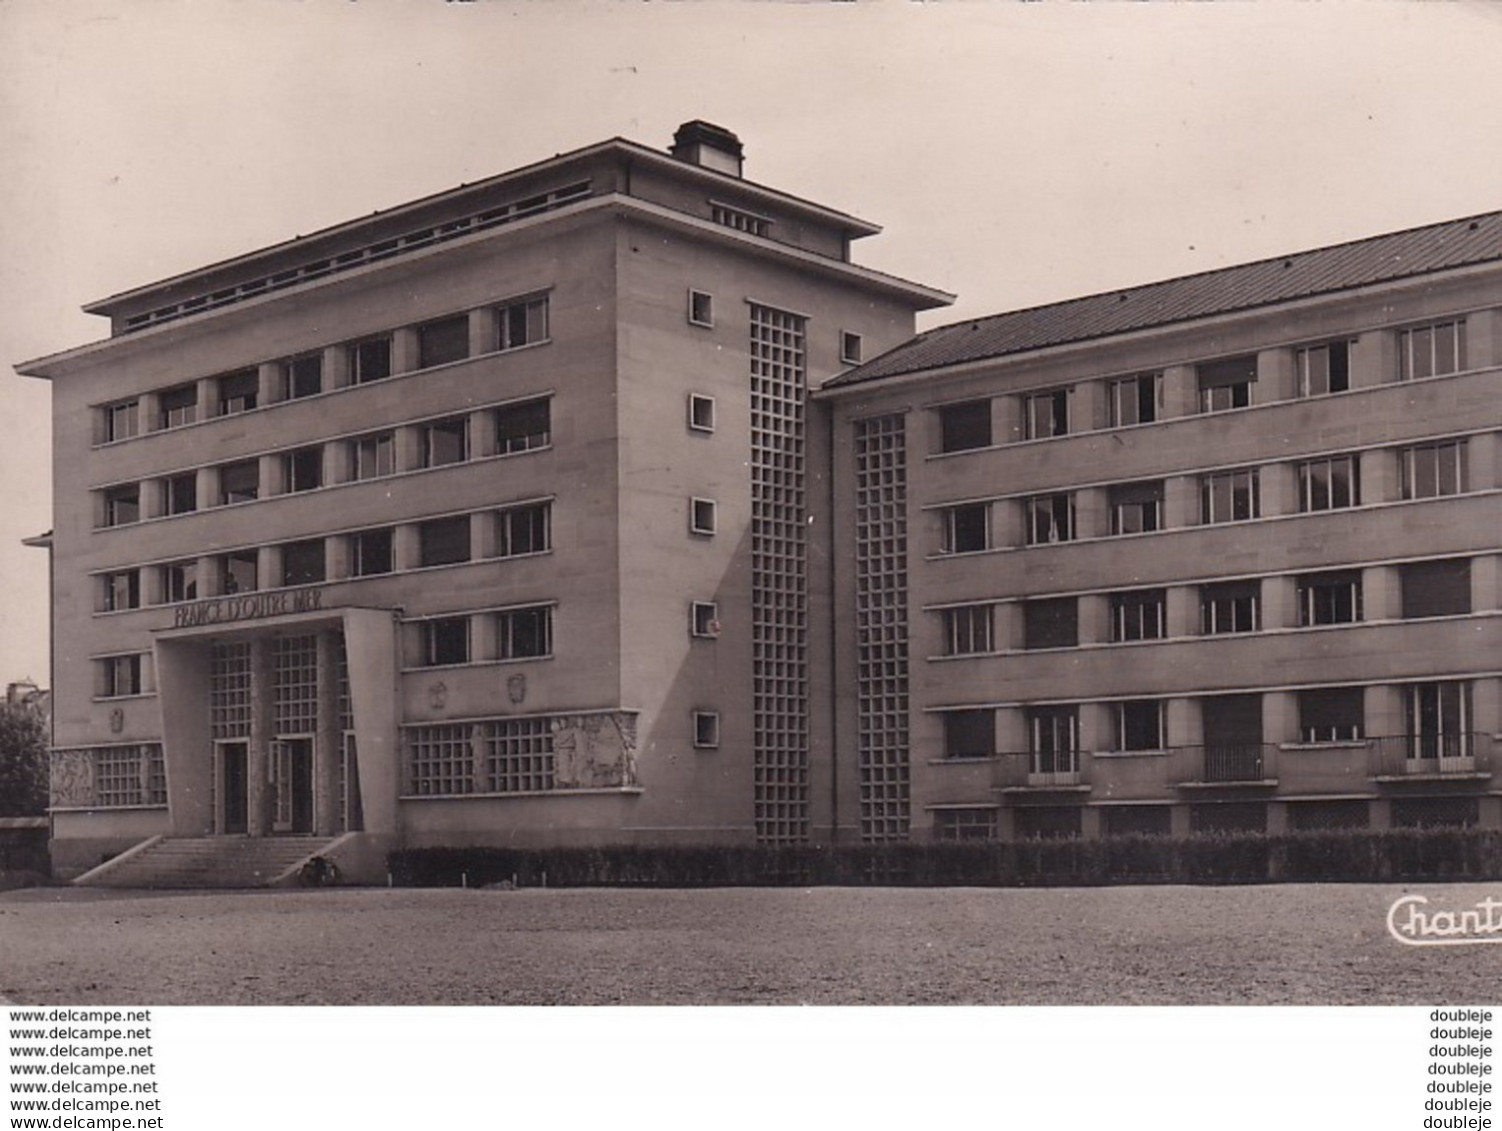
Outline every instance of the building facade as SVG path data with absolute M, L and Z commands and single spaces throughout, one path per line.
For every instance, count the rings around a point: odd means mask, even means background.
M 937 329 L 834 381 L 818 394 L 835 414 L 838 556 L 855 564 L 839 575 L 840 665 L 854 680 L 839 727 L 857 743 L 861 831 L 868 837 L 1004 838 L 1502 824 L 1495 750 L 1502 720 L 1502 217 L 1499 213 Z
M 55 420 L 53 861 L 72 876 L 149 838 L 308 839 L 356 875 L 379 875 L 386 850 L 401 846 L 1018 838 L 1448 824 L 1502 826 L 1494 753 L 1502 716 L 1502 213 L 912 334 L 916 314 L 952 296 L 853 264 L 851 243 L 879 230 L 863 220 L 745 180 L 735 135 L 700 121 L 682 126 L 669 153 L 617 139 L 100 301 L 110 338 L 19 367 L 53 382 Z

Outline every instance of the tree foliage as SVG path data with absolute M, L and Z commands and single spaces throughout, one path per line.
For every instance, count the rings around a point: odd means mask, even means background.
M 48 763 L 48 741 L 46 725 L 40 714 L 24 706 L 0 703 L 0 817 L 45 815 L 49 798 Z

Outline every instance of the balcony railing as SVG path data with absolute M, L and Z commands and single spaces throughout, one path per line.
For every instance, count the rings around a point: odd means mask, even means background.
M 1003 753 L 996 755 L 996 770 L 993 783 L 996 789 L 1054 788 L 1071 787 L 1087 784 L 1084 769 L 1088 758 L 1079 750 L 1062 750 L 1060 751 Z
M 1199 746 L 1174 747 L 1169 751 L 1176 785 L 1211 785 L 1260 784 L 1276 780 L 1277 746 L 1265 743 L 1222 743 Z
M 1416 734 L 1375 737 L 1367 740 L 1370 756 L 1370 772 L 1376 777 L 1437 776 L 1489 774 L 1493 771 L 1496 740 L 1493 735 L 1479 732 L 1453 732 L 1444 734 Z

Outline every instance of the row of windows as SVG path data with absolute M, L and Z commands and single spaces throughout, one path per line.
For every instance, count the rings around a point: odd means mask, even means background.
M 1471 558 L 1415 561 L 1398 566 L 1401 617 L 1411 619 L 1465 614 L 1472 611 Z M 1360 622 L 1363 618 L 1363 580 L 1361 570 L 1338 570 L 1294 576 L 1298 628 Z M 1199 630 L 1202 635 L 1255 632 L 1261 630 L 1261 580 L 1235 580 L 1198 585 Z M 1153 588 L 1108 593 L 1110 616 L 1109 641 L 1118 643 L 1169 638 L 1167 589 Z M 1066 597 L 1021 601 L 1023 649 L 1074 647 L 1080 643 L 1078 598 Z M 1007 645 L 996 638 L 994 605 L 987 603 L 941 609 L 944 655 L 987 654 Z
M 1464 680 L 1402 685 L 1405 731 L 1399 738 L 1415 740 L 1403 744 L 1406 756 L 1419 760 L 1450 755 L 1463 749 L 1472 728 L 1471 685 Z M 1298 741 L 1304 745 L 1364 741 L 1369 737 L 1365 713 L 1366 687 L 1353 686 L 1297 691 Z M 1072 772 L 1078 769 L 1077 755 L 1082 752 L 1080 714 L 1082 703 L 1021 707 L 1027 738 L 1026 749 L 1012 752 L 1043 757 L 1041 773 L 1054 770 Z M 1203 745 L 1223 750 L 1259 748 L 1263 742 L 1262 695 L 1254 693 L 1201 698 Z M 1110 721 L 1103 745 L 1111 752 L 1147 752 L 1168 750 L 1167 699 L 1146 698 L 1106 703 Z M 990 758 L 1009 751 L 999 751 L 996 734 L 997 712 L 993 707 L 942 711 L 942 756 L 946 758 Z
M 1108 528 L 1101 531 L 1082 531 L 1077 519 L 1076 492 L 1059 492 L 1021 498 L 1024 544 L 1043 545 L 1076 540 L 1081 537 L 1146 533 L 1170 528 L 1165 516 L 1166 480 L 1159 479 L 1111 485 L 1105 488 Z M 1467 439 L 1452 439 L 1413 445 L 1393 450 L 1398 478 L 1398 498 L 1403 501 L 1451 496 L 1471 491 Z M 1362 467 L 1385 453 L 1343 454 L 1302 461 L 1294 465 L 1297 481 L 1297 513 L 1316 513 L 1362 506 Z M 1196 477 L 1199 522 L 1202 526 L 1263 518 L 1262 469 L 1253 467 L 1206 473 Z M 943 553 L 979 552 L 994 547 L 990 503 L 982 502 L 944 508 L 940 548 Z
M 276 493 L 285 494 L 317 489 L 331 482 L 352 482 L 447 465 L 477 458 L 471 438 L 474 422 L 469 415 L 432 420 L 408 426 L 412 437 L 410 467 L 398 467 L 398 436 L 394 428 L 341 441 L 313 445 L 278 455 L 270 473 L 279 478 Z M 214 466 L 206 489 L 210 497 L 203 499 L 199 471 L 190 470 L 142 483 L 119 484 L 99 491 L 98 525 L 106 528 L 139 522 L 154 493 L 155 515 L 170 516 L 192 513 L 202 507 L 250 502 L 271 494 L 262 472 L 269 471 L 257 457 Z M 502 456 L 544 449 L 551 444 L 551 398 L 542 397 L 504 405 L 489 411 L 495 439 L 487 455 Z M 339 467 L 330 468 L 330 457 L 338 459 Z
M 1465 322 L 1458 318 L 1397 331 L 1395 380 L 1406 381 L 1462 371 L 1467 366 Z M 1212 413 L 1250 406 L 1258 376 L 1258 354 L 1250 353 L 1193 365 L 1196 406 L 1199 413 Z M 1293 349 L 1295 397 L 1308 397 L 1348 391 L 1351 387 L 1351 340 L 1339 339 Z M 1165 420 L 1164 373 L 1150 372 L 1105 381 L 1106 427 L 1122 427 Z M 1074 408 L 1075 385 L 1020 394 L 1021 430 L 1025 440 L 1041 440 L 1094 429 L 1100 422 L 1080 419 Z M 994 444 L 991 399 L 983 398 L 939 407 L 939 451 L 955 452 L 987 447 Z
M 137 396 L 101 406 L 97 441 L 107 443 L 129 439 L 142 433 L 180 427 L 202 419 L 245 412 L 271 402 L 309 397 L 334 387 L 325 371 L 330 361 L 328 350 L 318 350 L 277 361 L 275 380 L 267 387 L 262 383 L 260 367 L 251 367 L 156 391 L 154 410 L 148 413 L 149 401 Z M 514 349 L 548 340 L 548 297 L 525 298 L 473 313 L 489 322 L 480 337 L 480 353 Z M 414 370 L 421 370 L 471 357 L 471 311 L 419 324 L 414 328 L 415 342 Z M 385 333 L 335 347 L 347 372 L 346 386 L 382 380 L 395 374 L 395 333 Z
M 279 574 L 272 578 L 262 577 L 260 550 L 249 548 L 202 559 L 192 559 L 155 566 L 114 571 L 100 575 L 98 611 L 115 612 L 143 606 L 142 580 L 149 569 L 157 570 L 158 592 L 148 603 L 168 604 L 195 600 L 201 596 L 245 594 L 266 587 L 306 585 L 330 580 L 331 543 L 340 539 L 349 577 L 358 578 L 382 575 L 405 569 L 462 563 L 477 558 L 510 558 L 545 553 L 551 549 L 552 503 L 543 500 L 480 513 L 491 517 L 488 540 L 482 524 L 478 548 L 473 515 L 461 514 L 413 524 L 413 558 L 400 564 L 396 558 L 397 527 L 372 528 L 341 535 L 278 544 Z M 213 588 L 204 586 L 203 570 L 212 570 Z
M 425 667 L 465 664 L 490 660 L 546 659 L 553 656 L 553 628 L 554 606 L 537 605 L 504 610 L 496 613 L 436 618 L 410 623 L 408 659 L 412 666 Z M 475 639 L 481 628 L 477 618 L 489 617 L 494 627 L 493 645 L 482 650 Z

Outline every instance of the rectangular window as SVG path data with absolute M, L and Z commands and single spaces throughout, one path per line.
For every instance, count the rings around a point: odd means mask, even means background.
M 692 533 L 702 535 L 712 535 L 716 532 L 717 516 L 717 505 L 714 500 L 701 498 L 691 498 L 690 503 L 690 529 Z
M 546 658 L 552 655 L 552 620 L 553 610 L 550 605 L 508 610 L 498 614 L 498 637 L 500 659 Z
M 282 586 L 294 586 L 316 583 L 325 580 L 325 544 L 321 538 L 282 545 Z
M 467 314 L 461 314 L 422 324 L 418 328 L 418 366 L 423 369 L 459 361 L 469 357 L 469 318 Z
M 843 364 L 852 365 L 860 364 L 863 359 L 863 340 L 860 334 L 842 330 L 840 338 L 840 359 Z
M 715 223 L 743 232 L 757 236 L 766 237 L 773 222 L 770 218 L 733 207 L 711 201 L 711 217 Z
M 426 423 L 420 426 L 421 442 L 421 468 L 432 468 L 464 461 L 468 456 L 468 422 L 464 416 Z
M 1338 571 L 1326 573 L 1302 575 L 1297 580 L 1299 607 L 1299 622 L 1301 627 L 1336 624 L 1353 623 L 1362 620 L 1362 582 L 1360 571 Z
M 163 595 L 166 603 L 178 603 L 195 600 L 197 596 L 197 578 L 198 566 L 196 561 L 183 561 L 162 566 Z
M 347 347 L 351 384 L 361 384 L 383 379 L 391 376 L 391 337 L 387 335 L 361 341 Z
M 418 525 L 420 566 L 434 566 L 464 562 L 470 560 L 470 520 L 468 515 L 432 520 Z
M 713 327 L 713 300 L 711 294 L 691 289 L 688 296 L 688 321 L 694 325 L 706 327 Z
M 364 480 L 393 474 L 395 470 L 395 439 L 393 433 L 385 432 L 364 436 L 351 441 L 351 449 L 353 472 L 355 480 Z
M 715 401 L 713 397 L 699 394 L 688 394 L 688 427 L 696 431 L 713 432 L 715 428 Z
M 1420 499 L 1460 494 L 1468 490 L 1467 460 L 1468 445 L 1465 439 L 1406 447 L 1399 450 L 1402 499 Z
M 393 531 L 389 528 L 362 531 L 351 535 L 350 554 L 350 564 L 353 575 L 359 577 L 376 576 L 392 572 L 394 559 L 393 550 Z
M 1305 513 L 1359 506 L 1359 457 L 1353 454 L 1302 462 L 1298 466 L 1300 495 L 1299 500 L 1300 511 Z
M 257 369 L 248 369 L 219 377 L 216 383 L 217 389 L 218 415 L 228 415 L 250 410 L 256 408 L 259 386 L 259 377 Z
M 1025 433 L 1027 439 L 1034 440 L 1066 435 L 1069 431 L 1069 389 L 1061 389 L 1027 395 L 1023 398 Z
M 1471 612 L 1471 562 L 1468 557 L 1407 563 L 1399 566 L 1402 610 L 1402 616 L 1407 619 L 1466 614 Z
M 720 629 L 717 604 L 713 602 L 703 602 L 697 601 L 690 604 L 690 635 L 697 638 L 714 638 L 719 635 Z
M 512 557 L 547 552 L 550 548 L 550 503 L 544 502 L 506 508 L 497 512 L 496 555 L 500 557 Z
M 103 493 L 103 526 L 112 527 L 136 523 L 140 518 L 140 490 L 138 484 L 129 484 L 106 489 Z
M 943 758 L 969 758 L 992 757 L 995 753 L 995 711 L 990 709 L 943 711 Z
M 1201 612 L 1201 630 L 1203 634 L 1218 634 L 1252 632 L 1257 631 L 1259 620 L 1260 582 L 1254 580 L 1225 582 L 1200 586 Z
M 1196 370 L 1200 413 L 1210 413 L 1245 407 L 1251 404 L 1251 386 L 1257 379 L 1257 358 L 1255 353 L 1197 365 Z
M 313 353 L 284 362 L 282 366 L 282 399 L 295 399 L 315 395 L 322 391 L 322 353 Z
M 109 657 L 99 662 L 102 681 L 100 691 L 102 697 L 115 697 L 141 694 L 144 689 L 142 655 L 130 655 Z
M 139 571 L 134 570 L 104 574 L 102 580 L 103 591 L 102 610 L 110 612 L 139 608 L 140 596 Z
M 1107 490 L 1112 535 L 1120 535 L 1150 532 L 1163 529 L 1164 487 L 1163 480 L 1113 485 Z
M 1078 601 L 1073 597 L 1029 600 L 1022 603 L 1024 627 L 1024 649 L 1073 647 L 1078 645 Z
M 694 747 L 698 749 L 717 749 L 720 744 L 720 717 L 717 712 L 693 711 Z
M 968 807 L 966 808 L 942 809 L 934 811 L 934 838 L 939 841 L 981 841 L 997 839 L 997 809 L 984 807 Z
M 258 587 L 258 556 L 255 550 L 227 553 L 221 560 L 221 593 L 226 596 L 255 591 Z
M 197 417 L 197 388 L 195 383 L 163 390 L 159 396 L 158 428 L 163 429 L 171 428 L 193 423 Z
M 944 655 L 978 654 L 990 652 L 993 648 L 993 614 L 991 604 L 946 609 L 942 611 L 944 626 Z
M 497 348 L 502 351 L 513 349 L 547 340 L 549 335 L 548 318 L 548 301 L 546 296 L 508 304 L 497 309 Z
M 1405 690 L 1406 733 L 1409 737 L 1407 754 L 1410 759 L 1428 760 L 1471 756 L 1470 730 L 1471 720 L 1471 684 L 1462 680 L 1409 685 Z
M 1412 327 L 1398 332 L 1399 380 L 1412 380 L 1458 372 L 1466 369 L 1466 345 L 1465 322 L 1461 320 L 1451 320 L 1423 326 Z
M 989 545 L 988 519 L 990 504 L 980 503 L 947 508 L 942 515 L 943 525 L 941 547 L 943 553 L 963 553 L 985 551 Z
M 1295 353 L 1298 397 L 1310 397 L 1349 390 L 1349 342 L 1338 341 L 1297 349 Z
M 1109 382 L 1109 409 L 1111 426 L 1120 427 L 1154 422 L 1161 417 L 1162 389 L 1162 377 L 1160 373 L 1149 373 Z
M 1075 536 L 1073 496 L 1069 493 L 1034 497 L 1024 500 L 1027 545 L 1038 545 L 1071 541 Z
M 939 410 L 940 438 L 940 451 L 948 453 L 987 447 L 992 444 L 991 407 L 989 399 L 942 406 Z
M 133 399 L 106 406 L 102 409 L 103 425 L 102 439 L 106 442 L 114 442 L 131 438 L 139 434 L 140 421 L 138 400 Z
M 316 489 L 322 486 L 323 457 L 322 448 L 314 447 L 299 450 L 282 455 L 285 491 L 293 493 Z
M 197 474 L 192 472 L 170 477 L 162 482 L 162 491 L 163 513 L 167 515 L 177 515 L 195 512 L 197 508 Z
M 497 454 L 509 454 L 547 447 L 551 441 L 550 418 L 550 399 L 545 397 L 504 406 L 495 410 L 495 420 L 497 440 Z
M 1259 477 L 1257 468 L 1201 475 L 1201 520 L 1204 525 L 1254 519 L 1260 514 Z
M 258 498 L 259 488 L 259 466 L 257 460 L 252 459 L 231 464 L 222 465 L 219 469 L 219 505 L 227 505 L 252 501 Z
M 469 621 L 467 617 L 454 617 L 424 621 L 421 625 L 422 639 L 422 666 L 435 666 L 468 663 L 470 658 Z
M 1300 740 L 1305 743 L 1323 743 L 1361 740 L 1363 733 L 1363 690 L 1359 687 L 1306 690 L 1298 692 Z
M 1162 639 L 1166 637 L 1166 591 L 1161 588 L 1111 593 L 1111 640 L 1115 642 Z
M 1116 749 L 1120 751 L 1138 751 L 1161 750 L 1166 747 L 1165 713 L 1163 700 L 1148 699 L 1115 703 Z
M 1072 704 L 1028 708 L 1026 714 L 1028 723 L 1031 760 L 1030 773 L 1042 775 L 1078 773 L 1079 767 L 1079 741 L 1078 708 Z

